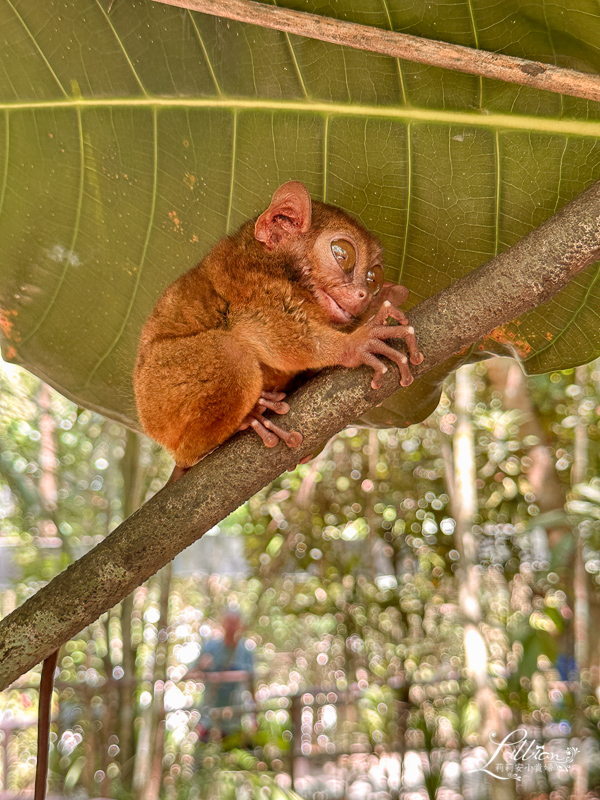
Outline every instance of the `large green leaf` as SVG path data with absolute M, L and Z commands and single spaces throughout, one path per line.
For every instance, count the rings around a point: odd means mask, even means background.
M 196 262 L 217 239 L 265 207 L 273 190 L 286 179 L 303 179 L 314 196 L 347 207 L 381 236 L 386 249 L 388 275 L 409 285 L 412 304 L 441 289 L 515 241 L 600 176 L 599 109 L 597 104 L 370 54 L 138 0 L 94 0 L 3 0 L 0 6 L 0 266 L 5 358 L 20 362 L 81 403 L 126 420 L 135 417 L 130 378 L 139 330 L 161 289 Z M 596 72 L 600 66 L 600 22 L 595 1 L 572 0 L 568 8 L 538 0 L 528 2 L 359 0 L 286 2 L 289 6 L 378 26 Z M 599 353 L 597 268 L 591 268 L 547 306 L 503 330 L 489 346 L 514 345 L 534 372 L 563 367 L 593 358 Z

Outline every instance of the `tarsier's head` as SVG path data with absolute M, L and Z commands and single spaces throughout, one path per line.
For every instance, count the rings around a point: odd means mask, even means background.
M 269 207 L 255 222 L 255 238 L 270 251 L 283 251 L 290 254 L 297 264 L 300 278 L 311 292 L 332 323 L 346 325 L 362 314 L 384 285 L 384 274 L 382 264 L 382 248 L 378 240 L 360 222 L 338 207 L 312 200 L 305 186 L 296 180 L 282 185 L 274 194 Z

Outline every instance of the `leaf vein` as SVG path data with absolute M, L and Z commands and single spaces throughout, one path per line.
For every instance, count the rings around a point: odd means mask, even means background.
M 329 116 L 326 116 L 324 122 L 323 145 L 323 202 L 327 202 L 327 186 L 328 170 L 329 148 Z
M 109 15 L 105 10 L 99 0 L 95 0 L 114 36 L 130 68 L 132 73 L 142 92 L 146 97 L 148 94 L 126 49 L 122 40 L 116 30 Z
M 399 58 L 395 58 L 398 74 L 402 99 L 402 104 L 407 105 L 407 98 L 403 72 L 401 60 Z M 387 1 L 388 0 L 382 0 L 382 4 L 385 12 L 390 30 L 394 31 L 391 15 Z
M 407 255 L 407 250 L 408 236 L 410 220 L 412 189 L 412 152 L 411 129 L 411 122 L 407 126 L 406 136 L 407 138 L 407 158 L 406 162 L 407 176 L 407 196 L 406 213 L 405 228 L 403 240 L 403 246 L 400 270 L 398 278 L 400 282 L 404 271 Z
M 8 110 L 5 110 L 5 136 L 4 159 L 4 166 L 2 182 L 2 187 L 0 191 L 0 217 L 3 210 L 8 180 L 9 156 L 10 130 L 10 119 Z
M 301 88 L 303 94 L 306 99 L 309 99 L 309 94 L 306 87 L 298 60 L 289 33 L 284 32 L 284 34 L 292 59 Z M 277 6 L 277 0 L 274 0 L 274 5 Z
M 231 219 L 232 215 L 235 174 L 236 153 L 237 147 L 237 118 L 238 114 L 237 110 L 234 110 L 233 120 L 233 124 L 231 169 L 231 173 L 228 204 L 226 223 L 226 233 L 230 232 Z
M 188 14 L 196 34 L 213 81 L 216 91 L 219 96 L 223 96 L 221 89 L 204 41 L 193 14 L 188 9 Z
M 131 315 L 139 288 L 153 227 L 156 208 L 158 173 L 158 128 L 157 113 L 156 108 L 153 113 L 153 179 L 152 198 L 148 223 L 142 253 L 136 274 L 136 278 L 131 297 L 122 322 L 116 335 L 105 352 L 99 359 L 91 371 L 83 388 L 88 389 L 94 376 L 102 364 L 115 349 L 123 333 Z
M 85 180 L 85 146 L 82 123 L 81 110 L 77 109 L 77 121 L 80 147 L 79 150 L 79 166 L 80 172 L 77 203 L 72 236 L 69 249 L 64 258 L 64 264 L 62 272 L 52 294 L 47 302 L 44 310 L 36 324 L 23 340 L 23 344 L 33 337 L 44 323 L 54 305 L 67 276 L 69 268 L 72 262 L 75 246 L 79 231 L 83 201 Z
M 45 65 L 57 84 L 64 96 L 68 98 L 68 94 L 43 51 L 37 41 L 35 37 L 15 7 L 11 0 L 6 0 L 12 10 L 15 16 L 19 21 L 25 31 L 43 60 Z

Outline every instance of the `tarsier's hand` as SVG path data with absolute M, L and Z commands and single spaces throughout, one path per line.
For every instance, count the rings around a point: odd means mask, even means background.
M 289 405 L 283 401 L 287 395 L 283 392 L 275 392 L 263 391 L 257 403 L 250 413 L 244 418 L 238 430 L 243 430 L 249 427 L 253 428 L 267 447 L 275 447 L 281 438 L 290 448 L 299 446 L 302 442 L 302 436 L 299 432 L 287 430 L 276 424 L 273 420 L 263 417 L 264 412 L 269 409 L 280 415 L 286 414 L 289 410 Z
M 373 389 L 379 388 L 382 382 L 382 377 L 388 369 L 378 356 L 383 355 L 396 363 L 399 369 L 402 387 L 410 385 L 413 380 L 406 355 L 387 344 L 386 339 L 399 338 L 405 339 L 411 364 L 418 365 L 423 361 L 423 356 L 418 350 L 414 329 L 410 326 L 406 315 L 392 304 L 389 299 L 385 299 L 376 314 L 348 336 L 348 345 L 342 356 L 342 366 L 353 367 L 365 364 L 373 368 L 375 373 L 371 383 Z M 386 297 L 395 296 L 394 285 L 386 285 Z M 405 299 L 407 290 L 399 285 L 397 295 Z M 386 325 L 387 321 L 390 317 L 400 323 L 399 325 Z

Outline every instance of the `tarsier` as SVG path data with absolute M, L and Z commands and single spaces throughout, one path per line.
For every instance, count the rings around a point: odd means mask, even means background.
M 175 460 L 174 480 L 236 432 L 252 426 L 268 448 L 283 440 L 290 448 L 301 445 L 302 436 L 263 416 L 267 409 L 283 416 L 289 409 L 285 391 L 297 374 L 336 365 L 354 367 L 365 364 L 373 368 L 372 388 L 378 388 L 387 369 L 381 355 L 397 364 L 404 387 L 413 381 L 408 363 L 422 363 L 413 329 L 399 307 L 409 295 L 405 287 L 384 282 L 381 244 L 360 222 L 338 207 L 312 200 L 304 184 L 292 180 L 275 191 L 269 208 L 255 220 L 246 221 L 236 233 L 220 240 L 198 265 L 180 277 L 163 292 L 142 331 L 133 380 L 139 419 L 145 432 L 171 452 Z M 56 653 L 45 661 L 40 696 L 40 723 L 35 800 L 45 798 L 50 706 Z M 389 338 L 405 339 L 409 357 L 387 344 Z M 400 324 L 387 325 L 390 318 Z
M 143 328 L 134 373 L 134 385 L 139 419 L 144 431 L 174 455 L 176 478 L 237 431 L 252 426 L 268 448 L 283 440 L 290 448 L 300 445 L 302 436 L 263 416 L 267 408 L 281 415 L 289 410 L 284 393 L 297 373 L 336 365 L 354 367 L 365 364 L 373 368 L 372 386 L 377 389 L 387 368 L 379 356 L 386 356 L 399 366 L 402 386 L 413 381 L 406 355 L 387 344 L 387 338 L 405 339 L 411 364 L 422 363 L 415 335 L 399 305 L 409 296 L 405 287 L 384 282 L 381 244 L 360 222 L 338 207 L 312 200 L 304 184 L 292 180 L 277 189 L 267 210 L 256 219 L 245 222 L 235 234 L 221 239 L 197 266 L 179 278 L 165 290 Z M 389 317 L 400 324 L 386 325 Z

